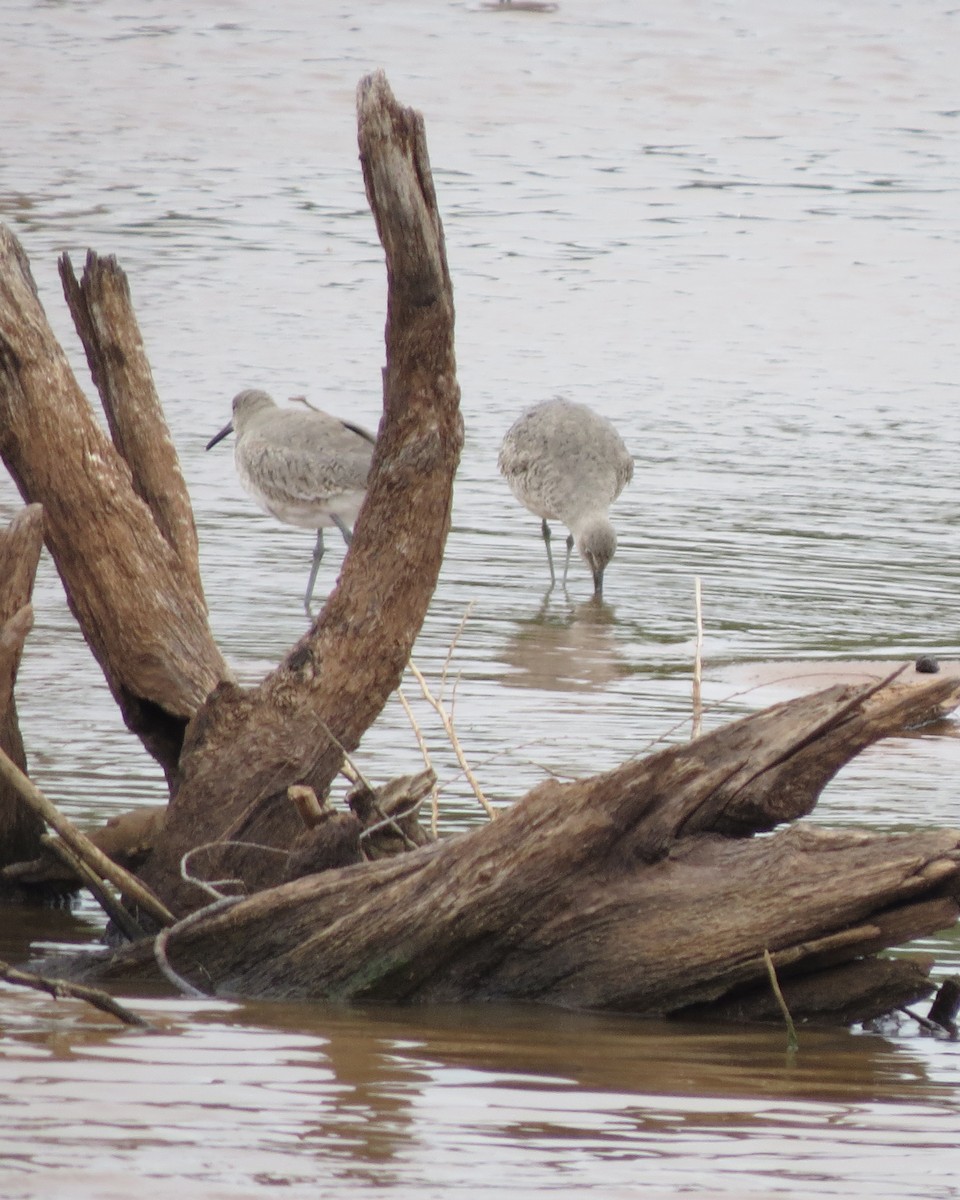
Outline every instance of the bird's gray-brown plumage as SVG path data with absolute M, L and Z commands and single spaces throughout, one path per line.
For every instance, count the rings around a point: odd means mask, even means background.
M 241 484 L 265 511 L 287 524 L 318 531 L 305 599 L 308 612 L 318 569 L 324 551 L 323 528 L 336 525 L 349 546 L 353 526 L 364 498 L 375 439 L 369 432 L 316 409 L 279 408 L 268 394 L 255 388 L 240 392 L 232 402 L 232 420 L 207 444 L 208 451 L 231 432 L 236 432 L 235 461 Z
M 521 415 L 504 437 L 499 456 L 499 468 L 517 499 L 530 511 L 541 518 L 552 586 L 555 582 L 548 521 L 561 521 L 569 530 L 563 580 L 565 585 L 571 552 L 574 543 L 591 571 L 596 595 L 602 594 L 603 574 L 616 549 L 616 535 L 607 510 L 633 476 L 633 459 L 611 422 L 580 403 L 558 398 L 538 404 Z

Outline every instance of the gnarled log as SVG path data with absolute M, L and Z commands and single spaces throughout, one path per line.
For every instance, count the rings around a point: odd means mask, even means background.
M 937 831 L 892 835 L 791 826 L 764 838 L 749 835 L 810 811 L 820 791 L 841 764 L 871 742 L 957 704 L 960 681 L 940 680 L 915 687 L 832 688 L 749 717 L 693 741 L 578 783 L 544 782 L 489 826 L 393 859 L 325 872 L 273 888 L 169 930 L 165 950 L 176 972 L 227 995 L 380 1002 L 522 1000 L 650 1014 L 698 1012 L 773 1014 L 763 950 L 769 950 L 796 1016 L 866 1021 L 932 989 L 916 966 L 864 967 L 882 949 L 951 925 L 960 911 L 960 831 Z M 142 969 L 152 951 L 141 945 L 98 967 L 107 979 Z
M 260 687 L 247 691 L 235 687 L 210 637 L 196 563 L 196 539 L 183 484 L 154 390 L 125 280 L 115 261 L 90 255 L 79 284 L 66 257 L 60 262 L 65 291 L 108 416 L 112 443 L 97 424 L 46 321 L 22 248 L 8 230 L 0 229 L 0 452 L 24 495 L 46 505 L 47 541 L 64 581 L 71 606 L 130 725 L 166 769 L 174 796 L 163 831 L 142 873 L 181 913 L 206 901 L 206 894 L 180 877 L 180 857 L 198 844 L 244 839 L 290 849 L 301 828 L 287 788 L 304 784 L 323 796 L 342 762 L 343 748 L 353 749 L 397 686 L 435 587 L 450 519 L 453 482 L 463 438 L 454 352 L 452 291 L 421 116 L 397 104 L 382 73 L 362 81 L 358 95 L 359 139 L 366 188 L 386 252 L 388 291 L 383 417 L 364 506 L 341 578 L 316 624 Z M 271 866 L 239 871 L 251 889 L 283 878 L 288 864 L 275 855 Z

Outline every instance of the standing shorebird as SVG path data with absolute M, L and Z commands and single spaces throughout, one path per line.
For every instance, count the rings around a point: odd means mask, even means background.
M 551 549 L 548 519 L 562 522 L 569 530 L 563 578 L 564 586 L 574 543 L 592 572 L 596 596 L 602 595 L 603 574 L 616 549 L 616 534 L 606 512 L 633 476 L 633 459 L 611 422 L 582 404 L 558 398 L 534 406 L 523 414 L 506 433 L 499 455 L 499 468 L 517 499 L 532 513 L 542 518 L 542 533 L 546 547 L 552 587 L 556 582 Z
M 232 402 L 232 420 L 206 444 L 207 451 L 232 432 L 236 431 L 235 462 L 241 484 L 266 512 L 287 524 L 318 531 L 304 603 L 308 615 L 315 581 L 324 551 L 323 529 L 335 524 L 349 547 L 353 526 L 364 498 L 375 438 L 361 428 L 314 409 L 279 408 L 266 392 L 253 389 L 240 392 Z

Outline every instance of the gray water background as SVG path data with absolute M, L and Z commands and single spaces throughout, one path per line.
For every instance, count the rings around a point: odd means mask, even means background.
M 127 273 L 155 377 L 195 505 L 212 628 L 241 678 L 257 681 L 301 634 L 311 536 L 263 516 L 238 486 L 228 445 L 203 453 L 241 387 L 263 386 L 281 401 L 296 395 L 375 429 L 379 416 L 386 276 L 357 161 L 354 91 L 362 74 L 383 66 L 400 101 L 423 111 L 457 303 L 457 354 L 467 435 L 443 573 L 415 658 L 435 684 L 448 657 L 458 733 L 490 799 L 508 804 L 548 771 L 583 775 L 689 734 L 695 577 L 702 579 L 708 726 L 790 693 L 791 662 L 957 658 L 958 120 L 958 10 L 932 3 L 575 3 L 548 14 L 498 12 L 461 4 L 0 2 L 0 216 L 23 240 L 51 320 L 85 385 L 89 379 L 59 291 L 57 254 L 114 253 Z M 373 1185 L 418 1195 L 584 1189 L 620 1193 L 952 1196 L 958 1161 L 957 1049 L 904 1031 L 884 1037 L 809 1033 L 798 1061 L 784 1059 L 782 1032 L 672 1027 L 544 1011 L 371 1013 L 142 999 L 165 1033 L 145 1039 L 68 1005 L 4 990 L 0 1071 L 8 1097 L 0 1149 L 4 1195 L 129 1195 L 130 1178 L 149 1179 L 152 1195 L 212 1196 L 354 1194 Z M 81 825 L 165 796 L 158 773 L 123 727 L 44 558 L 17 699 L 34 778 Z M 556 393 L 589 403 L 614 420 L 636 458 L 636 478 L 613 510 L 621 541 L 598 608 L 585 567 L 575 560 L 568 594 L 550 594 L 538 522 L 515 503 L 495 470 L 499 438 L 522 407 Z M 958 824 L 956 725 L 871 749 L 831 783 L 812 820 L 884 830 Z M 103 922 L 87 900 L 74 913 L 10 919 L 0 934 L 7 957 L 95 937 Z M 361 767 L 376 780 L 420 766 L 420 754 L 400 705 L 390 705 L 359 751 Z M 441 730 L 408 683 L 442 780 L 444 830 L 482 819 Z M 926 941 L 941 974 L 957 970 L 960 943 L 954 930 Z M 783 663 L 783 684 L 751 690 L 751 664 Z M 317 591 L 331 587 L 343 553 L 332 536 Z M 16 513 L 20 498 L 1 476 L 0 521 Z

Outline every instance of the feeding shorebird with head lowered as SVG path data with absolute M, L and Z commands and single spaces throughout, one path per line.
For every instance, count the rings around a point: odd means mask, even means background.
M 349 547 L 353 526 L 365 496 L 375 438 L 364 429 L 313 408 L 280 408 L 265 391 L 251 389 L 240 392 L 232 401 L 232 420 L 206 444 L 207 451 L 232 432 L 236 432 L 235 463 L 241 484 L 263 509 L 285 524 L 318 531 L 304 603 L 307 614 L 324 549 L 323 529 L 336 525 Z
M 592 572 L 596 597 L 602 595 L 603 573 L 614 555 L 618 541 L 607 511 L 633 476 L 633 459 L 611 422 L 583 404 L 559 398 L 536 405 L 522 414 L 505 435 L 497 462 L 515 497 L 542 522 L 541 529 L 546 548 L 552 587 L 556 582 L 548 521 L 560 521 L 569 529 L 563 579 L 565 587 L 571 554 L 574 544 Z

